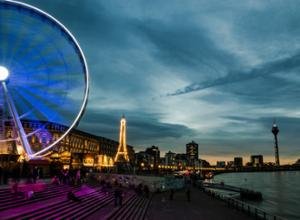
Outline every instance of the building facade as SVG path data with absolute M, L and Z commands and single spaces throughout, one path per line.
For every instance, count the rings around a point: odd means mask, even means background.
M 151 147 L 146 149 L 145 152 L 146 153 L 150 155 L 151 157 L 152 155 L 153 161 L 153 167 L 154 169 L 158 168 L 159 163 L 160 159 L 160 151 L 158 147 L 157 146 L 153 146 Z
M 235 168 L 239 168 L 243 167 L 243 158 L 241 157 L 234 157 L 234 166 Z
M 165 154 L 165 165 L 170 166 L 177 165 L 176 162 L 176 153 L 170 151 L 166 153 Z
M 176 154 L 175 159 L 177 163 L 178 169 L 178 170 L 182 170 L 186 168 L 188 164 L 187 163 L 187 159 L 186 154 L 182 153 L 178 154 Z
M 263 165 L 263 156 L 261 155 L 251 155 L 250 162 L 251 160 L 251 165 L 254 167 L 262 167 Z
M 144 151 L 139 151 L 141 152 L 135 153 L 135 164 L 138 170 L 143 171 L 147 170 L 148 171 L 152 170 L 154 166 L 154 157 Z
M 217 161 L 216 166 L 218 168 L 225 168 L 226 164 L 225 161 Z
M 186 145 L 186 155 L 188 163 L 190 166 L 194 166 L 196 161 L 197 161 L 199 157 L 198 152 L 198 144 L 193 141 L 187 144 Z

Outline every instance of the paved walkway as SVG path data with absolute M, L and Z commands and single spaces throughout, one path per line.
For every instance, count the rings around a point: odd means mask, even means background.
M 186 220 L 202 219 L 205 220 L 247 220 L 254 219 L 245 214 L 233 209 L 227 207 L 227 204 L 215 198 L 213 198 L 200 191 L 199 189 L 193 188 L 191 191 L 191 202 L 188 202 L 186 195 L 184 190 L 175 192 L 174 197 L 172 201 L 169 200 L 169 193 L 163 193 L 155 195 L 147 213 L 146 218 L 148 220 Z
M 40 216 L 45 216 L 51 219 L 56 219 L 56 217 L 65 216 L 61 219 L 75 219 L 79 216 L 85 216 L 84 219 L 96 220 L 97 219 L 106 219 L 115 214 L 111 219 L 130 219 L 143 220 L 142 216 L 146 213 L 146 220 L 192 220 L 196 219 L 211 220 L 247 220 L 252 218 L 241 212 L 227 207 L 227 204 L 215 198 L 212 198 L 196 188 L 191 188 L 191 202 L 188 201 L 184 190 L 174 192 L 174 197 L 172 201 L 169 200 L 169 193 L 163 193 L 154 195 L 147 211 L 148 204 L 149 200 L 142 197 L 138 197 L 132 192 L 126 192 L 122 208 L 118 207 L 114 207 L 113 198 L 111 194 L 107 195 L 101 191 L 99 187 L 84 187 L 76 188 L 63 185 L 64 186 L 49 186 L 48 191 L 42 192 L 35 199 L 31 200 L 19 199 L 16 206 L 8 190 L 1 192 L 2 206 L 8 206 L 0 212 L 0 219 L 12 217 L 17 217 L 14 219 L 21 219 L 16 216 L 34 216 L 33 218 Z M 72 189 L 78 196 L 82 196 L 83 203 L 75 203 L 66 199 L 66 193 Z

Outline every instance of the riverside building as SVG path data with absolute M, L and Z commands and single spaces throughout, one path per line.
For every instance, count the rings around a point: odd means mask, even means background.
M 61 142 L 60 142 L 45 155 L 44 158 L 50 161 L 58 161 L 62 163 L 64 168 L 70 168 L 89 167 L 99 169 L 107 167 L 113 167 L 114 163 L 113 159 L 117 151 L 119 143 L 116 141 L 103 137 L 94 135 L 75 129 L 74 129 L 65 136 Z M 68 128 L 66 126 L 54 123 L 48 122 L 28 120 L 22 120 L 23 127 L 26 133 L 31 135 L 28 136 L 28 141 L 32 147 L 33 150 L 37 151 L 58 139 Z M 0 166 L 4 163 L 14 162 L 24 159 L 26 155 L 21 151 L 22 147 L 14 137 L 16 137 L 15 130 L 12 122 L 8 120 L 4 122 L 4 127 L 3 132 L 6 140 L 5 144 L 0 145 Z M 132 163 L 134 159 L 134 152 L 133 147 L 127 145 L 129 159 Z
M 198 144 L 195 142 L 193 141 L 187 144 L 186 145 L 186 155 L 188 163 L 190 166 L 194 166 L 196 161 L 199 157 L 198 152 Z
M 253 167 L 262 167 L 263 165 L 263 156 L 261 155 L 251 155 L 250 163 L 251 163 Z
M 234 166 L 235 168 L 239 168 L 243 167 L 243 158 L 241 157 L 234 157 Z

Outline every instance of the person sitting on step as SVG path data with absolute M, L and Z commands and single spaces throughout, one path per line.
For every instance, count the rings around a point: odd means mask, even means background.
M 80 198 L 79 198 L 71 191 L 69 191 L 67 195 L 68 200 L 71 200 L 76 202 L 80 202 L 81 201 Z

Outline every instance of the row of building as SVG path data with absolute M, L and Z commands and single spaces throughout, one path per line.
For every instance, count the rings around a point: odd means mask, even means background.
M 234 157 L 233 161 L 217 161 L 216 166 L 212 166 L 205 160 L 199 158 L 198 148 L 198 144 L 193 141 L 186 145 L 186 153 L 176 153 L 169 151 L 162 157 L 160 155 L 160 151 L 157 146 L 147 147 L 145 151 L 141 151 L 135 154 L 135 163 L 137 167 L 141 170 L 169 169 L 177 170 L 194 169 L 199 169 L 207 167 L 212 167 L 230 169 L 240 169 L 244 167 L 252 168 L 256 168 L 270 166 L 275 166 L 275 163 L 264 163 L 263 155 L 250 155 L 250 161 L 244 164 L 242 157 Z
M 94 135 L 78 130 L 74 129 L 66 135 L 53 149 L 44 156 L 44 158 L 50 161 L 57 161 L 62 163 L 65 169 L 70 167 L 77 168 L 82 166 L 89 167 L 93 167 L 101 169 L 103 167 L 112 167 L 114 164 L 114 158 L 117 152 L 119 144 L 118 142 L 107 138 Z M 25 131 L 28 136 L 28 141 L 34 152 L 42 149 L 57 140 L 60 136 L 64 134 L 68 127 L 58 124 L 49 122 L 26 120 L 22 120 L 22 124 Z M 6 141 L 0 143 L 0 166 L 4 167 L 9 165 L 10 162 L 24 159 L 26 155 L 21 145 L 16 138 L 17 135 L 12 121 L 6 120 L 1 128 L 2 135 Z M 132 146 L 127 145 L 128 156 L 130 161 L 134 161 L 134 151 Z
M 234 160 L 232 161 L 228 161 L 227 163 L 224 161 L 217 161 L 216 166 L 218 168 L 240 168 L 244 167 L 243 160 L 243 158 L 241 157 L 234 157 Z M 249 167 L 260 167 L 264 166 L 263 155 L 251 155 L 250 158 L 250 162 L 246 163 L 246 166 Z
M 170 169 L 175 170 L 196 169 L 200 169 L 200 167 L 207 167 L 210 165 L 207 161 L 199 159 L 198 146 L 197 142 L 192 141 L 186 145 L 186 153 L 176 153 L 169 151 L 163 156 L 165 157 L 161 157 L 159 148 L 156 146 L 148 147 L 145 151 L 141 151 L 135 154 L 135 163 L 136 167 L 140 170 L 153 170 Z
M 110 167 L 114 167 L 114 159 L 118 150 L 119 142 L 103 137 L 90 134 L 79 130 L 73 129 L 48 153 L 43 157 L 51 161 L 56 161 L 62 163 L 65 168 L 78 168 L 83 166 L 88 167 L 93 167 L 98 169 Z M 170 169 L 174 170 L 197 169 L 211 166 L 208 162 L 199 158 L 199 147 L 196 142 L 192 141 L 186 144 L 186 153 L 176 153 L 169 151 L 162 157 L 158 146 L 154 146 L 150 147 L 143 151 L 135 153 L 133 147 L 125 144 L 130 164 L 140 170 L 153 170 Z M 68 127 L 59 124 L 48 122 L 28 120 L 22 120 L 22 124 L 25 131 L 28 136 L 28 142 L 34 151 L 39 151 L 55 141 L 64 134 Z M 10 162 L 24 159 L 26 155 L 21 145 L 16 138 L 17 136 L 12 120 L 4 121 L 0 120 L 0 140 L 7 140 L 4 142 L 0 142 L 0 167 L 9 166 Z M 217 161 L 216 168 L 244 168 L 243 157 L 236 157 L 231 161 Z M 261 167 L 273 164 L 264 164 L 263 155 L 251 155 L 250 162 L 246 163 L 246 167 Z

